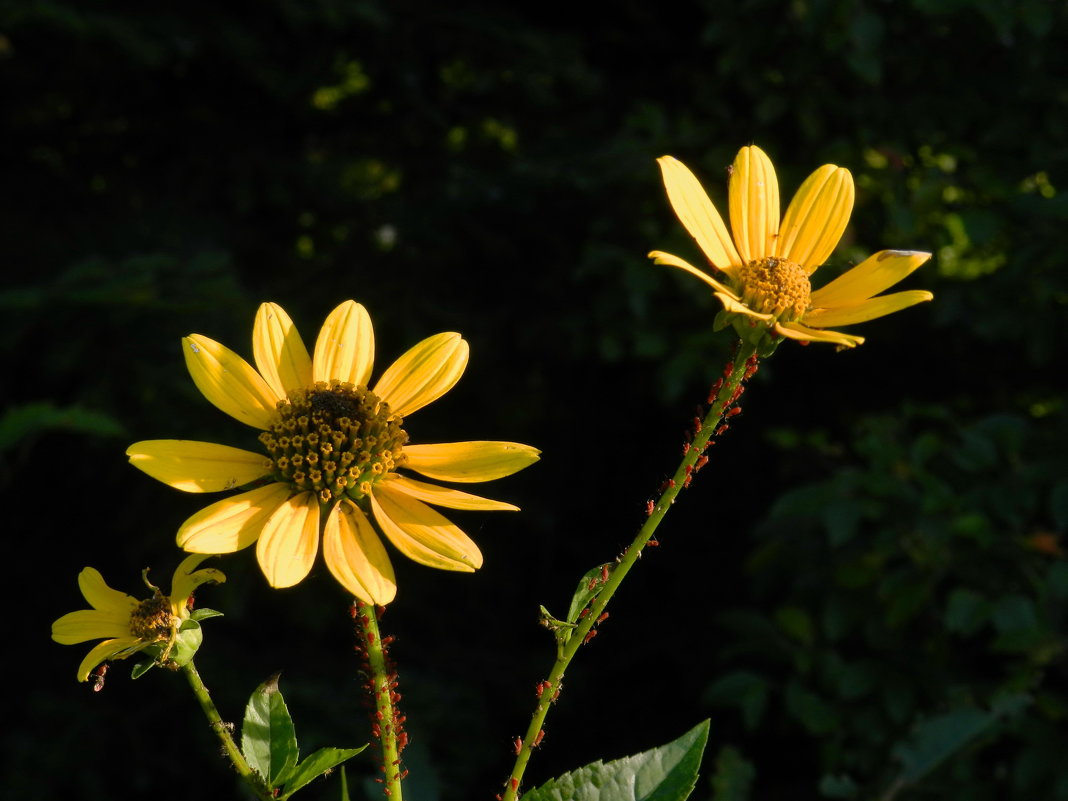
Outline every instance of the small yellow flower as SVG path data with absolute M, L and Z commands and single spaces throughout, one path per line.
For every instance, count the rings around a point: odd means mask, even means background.
M 92 648 L 79 667 L 77 675 L 79 681 L 86 681 L 91 671 L 102 662 L 124 658 L 157 644 L 166 643 L 159 660 L 166 662 L 179 633 L 180 625 L 190 618 L 189 599 L 196 587 L 207 582 L 223 583 L 226 577 L 219 571 L 211 568 L 194 569 L 209 556 L 196 554 L 183 560 L 173 574 L 170 596 L 153 587 L 153 597 L 140 601 L 107 585 L 99 572 L 91 567 L 84 568 L 77 579 L 84 598 L 94 608 L 67 613 L 52 624 L 52 639 L 61 644 L 75 644 L 99 638 L 106 638 Z
M 332 574 L 348 591 L 367 603 L 386 604 L 396 596 L 393 567 L 371 520 L 402 554 L 417 562 L 440 569 L 471 572 L 482 565 L 482 554 L 464 532 L 426 504 L 459 509 L 517 510 L 513 505 L 420 481 L 398 472 L 404 468 L 441 481 L 482 482 L 509 475 L 537 461 L 539 450 L 513 442 L 481 441 L 409 445 L 403 418 L 444 395 L 460 379 L 468 360 L 468 346 L 458 333 L 441 333 L 423 340 L 397 359 L 369 390 L 374 354 L 372 320 L 362 305 L 347 300 L 327 316 L 311 356 L 287 313 L 275 303 L 261 304 L 253 327 L 253 352 L 257 370 L 223 345 L 196 333 L 183 339 L 186 363 L 196 385 L 211 403 L 240 421 L 258 429 L 267 455 L 211 443 L 174 440 L 138 441 L 126 451 L 133 465 L 168 485 L 189 492 L 214 492 L 238 488 L 245 491 L 208 506 L 188 519 L 178 531 L 178 546 L 195 553 L 229 553 L 256 543 L 257 560 L 271 587 L 292 587 L 310 573 L 322 539 L 324 561 Z
M 830 164 L 818 168 L 801 186 L 780 222 L 778 182 L 771 161 L 757 146 L 742 147 L 730 170 L 729 209 L 733 238 L 695 176 L 680 162 L 667 155 L 658 160 L 670 202 L 678 218 L 696 241 L 714 268 L 727 279 L 722 282 L 673 255 L 656 250 L 648 255 L 658 263 L 681 268 L 709 284 L 724 307 L 722 326 L 731 321 L 742 337 L 758 343 L 770 333 L 797 340 L 827 342 L 850 348 L 862 343 L 864 338 L 826 329 L 879 318 L 934 297 L 929 291 L 913 290 L 875 297 L 880 292 L 894 285 L 929 259 L 930 253 L 892 250 L 878 252 L 819 290 L 811 291 L 810 276 L 830 256 L 845 230 L 853 206 L 854 188 L 850 171 Z

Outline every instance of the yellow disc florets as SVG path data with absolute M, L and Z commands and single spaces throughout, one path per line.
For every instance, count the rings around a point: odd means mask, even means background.
M 343 496 L 358 500 L 368 495 L 372 484 L 390 472 L 403 461 L 402 447 L 407 441 L 407 433 L 401 427 L 402 419 L 391 412 L 389 406 L 365 387 L 333 381 L 328 384 L 318 381 L 311 390 L 295 390 L 278 407 L 278 421 L 259 437 L 272 459 L 274 479 L 290 485 L 297 491 L 314 491 L 324 505 Z
M 158 641 L 170 639 L 173 627 L 177 620 L 172 613 L 170 601 L 167 597 L 158 593 L 152 598 L 140 602 L 131 614 L 129 625 L 132 634 L 146 641 Z
M 742 266 L 737 274 L 743 301 L 750 309 L 762 313 L 774 315 L 779 322 L 789 322 L 799 319 L 809 307 L 811 287 L 807 272 L 799 264 L 783 258 L 768 257 L 758 260 L 753 260 Z

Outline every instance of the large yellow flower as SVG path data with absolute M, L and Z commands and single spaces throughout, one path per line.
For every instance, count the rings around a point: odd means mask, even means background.
M 729 172 L 729 212 L 733 238 L 695 176 L 680 162 L 668 155 L 658 159 L 670 202 L 676 215 L 726 282 L 709 275 L 676 256 L 656 250 L 648 255 L 657 263 L 679 267 L 706 282 L 724 307 L 721 327 L 731 321 L 742 337 L 758 342 L 769 333 L 802 341 L 821 341 L 851 348 L 863 342 L 864 338 L 826 329 L 875 319 L 934 297 L 929 291 L 912 290 L 876 297 L 879 292 L 891 287 L 929 259 L 930 253 L 892 250 L 878 252 L 817 291 L 811 289 L 810 276 L 833 253 L 847 225 L 855 196 L 850 171 L 827 163 L 810 175 L 793 197 L 780 224 L 778 183 L 771 160 L 757 146 L 742 147 Z
M 328 315 L 310 356 L 289 316 L 274 302 L 259 307 L 253 330 L 253 352 L 257 370 L 221 344 L 196 333 L 183 339 L 186 363 L 196 385 L 210 402 L 240 421 L 263 431 L 259 437 L 268 455 L 211 443 L 175 440 L 135 442 L 127 451 L 133 465 L 170 486 L 189 492 L 245 491 L 209 506 L 189 518 L 178 531 L 178 546 L 195 553 L 229 553 L 256 543 L 258 563 L 272 587 L 290 587 L 309 574 L 318 552 L 321 532 L 324 560 L 331 573 L 346 589 L 367 603 L 386 604 L 396 596 L 394 569 L 371 520 L 402 554 L 417 562 L 440 569 L 472 572 L 482 565 L 482 555 L 472 539 L 427 504 L 459 509 L 516 510 L 514 505 L 423 482 L 398 472 L 402 467 L 434 479 L 475 483 L 509 475 L 537 461 L 539 450 L 513 442 L 481 441 L 409 445 L 402 419 L 446 393 L 460 379 L 468 360 L 468 344 L 455 332 L 428 337 L 405 353 L 368 389 L 374 358 L 372 322 L 363 306 L 348 300 Z
M 226 577 L 219 571 L 211 568 L 195 569 L 208 555 L 195 554 L 183 560 L 173 575 L 170 595 L 165 595 L 156 587 L 152 598 L 140 601 L 107 585 L 99 571 L 91 567 L 84 568 L 77 579 L 84 598 L 94 608 L 67 613 L 52 624 L 52 639 L 62 644 L 75 644 L 99 638 L 106 638 L 92 648 L 78 668 L 78 681 L 85 681 L 96 666 L 108 660 L 124 658 L 157 644 L 167 644 L 160 658 L 166 661 L 179 634 L 179 627 L 190 618 L 189 599 L 195 588 L 206 582 L 223 583 Z

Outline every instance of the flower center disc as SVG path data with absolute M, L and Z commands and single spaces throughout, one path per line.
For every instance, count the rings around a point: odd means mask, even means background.
M 323 505 L 345 496 L 358 500 L 368 495 L 373 483 L 403 462 L 402 449 L 408 438 L 401 425 L 402 419 L 391 412 L 389 406 L 365 387 L 333 381 L 316 383 L 312 390 L 296 390 L 278 405 L 278 421 L 258 437 L 269 453 L 274 467 L 274 478 L 300 491 L 315 491 Z
M 770 257 L 751 261 L 739 270 L 738 277 L 742 285 L 743 300 L 749 308 L 762 313 L 775 315 L 779 321 L 788 322 L 799 319 L 808 309 L 811 291 L 811 283 L 805 270 L 798 264 L 786 259 Z
M 170 637 L 173 618 L 171 611 L 169 599 L 164 596 L 158 594 L 153 598 L 140 602 L 131 614 L 130 621 L 130 627 L 131 633 L 140 638 L 150 641 L 164 640 Z

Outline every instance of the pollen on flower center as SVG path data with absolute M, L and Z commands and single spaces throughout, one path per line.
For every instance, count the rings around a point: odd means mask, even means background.
M 347 496 L 357 501 L 369 494 L 372 484 L 390 472 L 403 461 L 402 448 L 408 437 L 401 425 L 402 419 L 391 412 L 389 406 L 365 387 L 334 381 L 328 383 L 318 381 L 311 390 L 296 390 L 278 405 L 278 420 L 259 437 L 269 454 L 273 464 L 274 478 L 300 491 L 315 491 L 323 504 Z
M 130 629 L 132 634 L 145 640 L 154 641 L 167 639 L 171 636 L 173 623 L 175 619 L 171 611 L 169 599 L 163 595 L 157 594 L 153 598 L 140 602 L 131 614 L 130 621 Z
M 758 260 L 753 260 L 742 266 L 737 274 L 744 302 L 749 308 L 762 313 L 775 315 L 780 322 L 788 322 L 799 319 L 808 309 L 811 291 L 811 284 L 807 273 L 799 264 L 784 258 L 768 257 Z

